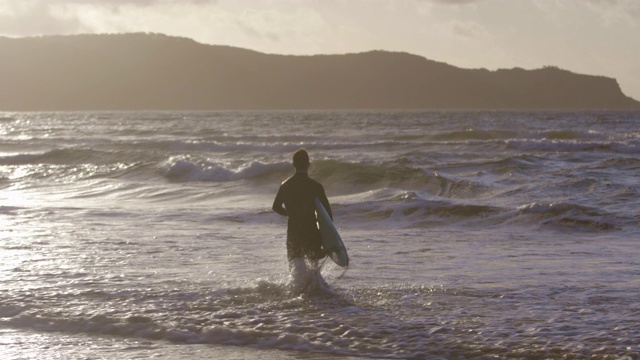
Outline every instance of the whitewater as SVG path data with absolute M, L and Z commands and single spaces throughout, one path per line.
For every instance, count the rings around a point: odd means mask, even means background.
M 231 111 L 223 112 L 78 112 L 0 113 L 0 354 L 3 359 L 141 359 L 151 357 L 173 359 L 360 359 L 638 359 L 640 351 L 640 182 L 640 113 L 616 111 L 461 112 L 449 111 Z M 291 155 L 301 147 L 311 154 L 310 176 L 323 183 L 352 263 L 346 273 L 327 260 L 321 271 L 328 286 L 301 293 L 291 290 L 285 248 L 286 220 L 270 210 L 280 182 L 292 174 Z

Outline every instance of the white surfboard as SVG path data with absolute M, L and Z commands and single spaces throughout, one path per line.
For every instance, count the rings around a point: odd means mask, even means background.
M 322 236 L 322 244 L 329 257 L 338 265 L 342 267 L 348 267 L 349 259 L 345 246 L 336 228 L 321 202 L 317 197 L 315 200 L 318 226 Z

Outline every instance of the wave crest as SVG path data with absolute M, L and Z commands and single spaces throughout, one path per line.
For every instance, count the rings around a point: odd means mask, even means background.
M 256 161 L 236 167 L 227 166 L 212 162 L 208 160 L 203 160 L 184 158 L 171 158 L 165 165 L 165 169 L 164 176 L 173 181 L 185 182 L 204 181 L 224 182 L 259 178 L 268 175 L 279 174 L 291 168 L 290 164 L 285 162 L 275 163 L 265 163 Z
M 583 228 L 587 229 L 606 230 L 613 230 L 618 228 L 615 221 L 610 214 L 604 211 L 597 209 L 567 202 L 545 203 L 539 203 L 535 202 L 518 207 L 518 214 L 531 215 L 542 225 L 575 229 Z

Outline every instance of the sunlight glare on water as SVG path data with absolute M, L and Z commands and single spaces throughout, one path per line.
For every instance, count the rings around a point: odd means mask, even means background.
M 639 137 L 637 113 L 548 112 L 204 112 L 200 113 L 134 112 L 130 113 L 91 113 L 19 114 L 0 124 L 0 344 L 8 358 L 267 358 L 410 358 L 617 359 L 634 358 L 640 350 L 638 214 Z M 327 261 L 322 273 L 330 287 L 301 294 L 292 290 L 285 253 L 286 221 L 270 210 L 279 183 L 291 175 L 290 154 L 303 145 L 312 156 L 311 176 L 324 185 L 352 263 L 346 272 Z

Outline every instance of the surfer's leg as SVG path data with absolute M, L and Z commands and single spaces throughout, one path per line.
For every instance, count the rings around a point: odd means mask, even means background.
M 294 295 L 298 295 L 309 291 L 309 289 L 313 287 L 313 280 L 312 273 L 309 269 L 307 265 L 305 257 L 298 257 L 293 259 L 289 263 L 290 277 L 289 286 L 291 291 Z
M 304 244 L 304 255 L 308 258 L 311 268 L 316 269 L 318 266 L 318 261 L 326 256 L 326 255 L 322 247 L 322 241 L 320 232 L 316 228 L 308 232 L 306 237 L 306 241 Z
M 318 291 L 325 292 L 330 290 L 331 288 L 322 275 L 321 269 L 324 262 L 316 258 L 307 258 L 308 274 L 308 280 L 310 284 L 308 289 L 312 291 Z
M 305 259 L 301 257 L 300 257 L 292 259 L 289 263 L 289 269 L 291 276 L 295 278 L 298 277 L 303 276 L 307 271 L 306 262 L 305 264 Z
M 304 258 L 304 249 L 300 240 L 300 237 L 294 233 L 288 230 L 286 246 L 287 250 L 287 257 L 289 262 L 297 258 Z

